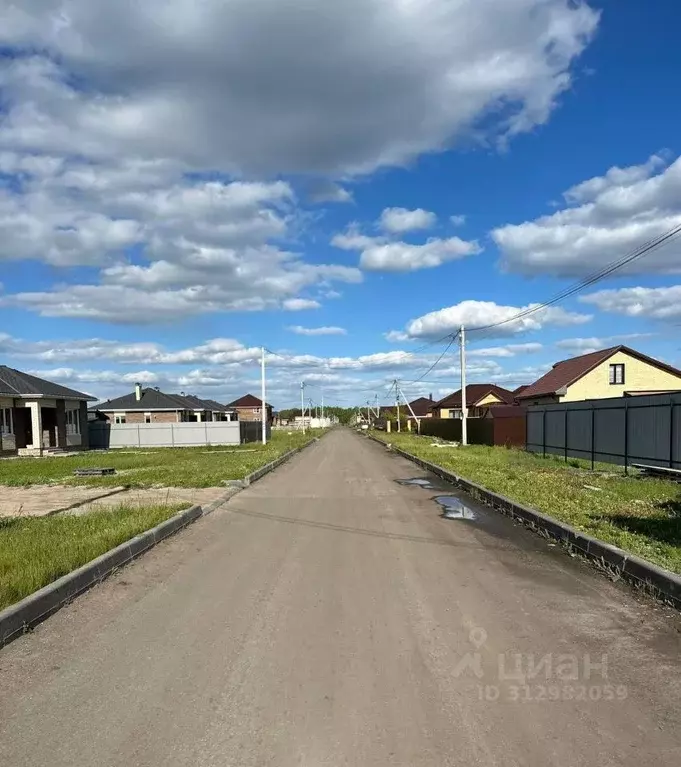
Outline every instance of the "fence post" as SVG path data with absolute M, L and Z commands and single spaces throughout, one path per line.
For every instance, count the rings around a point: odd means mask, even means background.
M 567 406 L 565 407 L 564 426 L 564 453 L 565 461 L 567 464 L 568 458 L 568 416 L 569 410 Z
M 138 423 L 137 428 L 138 444 L 138 448 L 142 449 L 141 448 L 141 439 L 140 426 Z
M 595 428 L 594 407 L 592 403 L 591 414 L 591 470 L 593 471 L 595 467 Z
M 629 441 L 628 428 L 628 401 L 625 397 L 624 406 L 625 415 L 624 424 L 625 433 L 624 436 L 624 456 L 625 466 L 624 464 L 625 473 L 628 477 L 628 445 Z
M 670 439 L 669 462 L 669 468 L 674 468 L 674 449 L 675 443 L 674 420 L 674 403 L 671 394 L 670 397 L 670 416 L 669 414 L 670 422 Z
M 547 456 L 546 455 L 546 409 L 543 410 L 542 427 L 543 457 Z

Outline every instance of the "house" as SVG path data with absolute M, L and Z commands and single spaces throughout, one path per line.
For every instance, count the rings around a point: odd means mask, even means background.
M 238 421 L 261 421 L 262 400 L 250 394 L 248 394 L 230 403 L 226 406 L 228 410 L 236 411 Z M 273 410 L 272 405 L 266 403 L 267 411 L 267 420 L 270 424 L 272 421 Z
M 520 395 L 528 388 L 528 385 L 521 385 L 512 391 L 512 395 L 516 401 Z
M 620 345 L 555 363 L 551 370 L 517 395 L 518 402 L 524 405 L 557 403 L 665 392 L 681 390 L 681 371 L 675 368 L 628 347 Z
M 68 449 L 88 449 L 87 402 L 97 399 L 86 394 L 39 378 L 6 366 L 0 366 L 0 453 L 39 456 L 45 452 Z
M 430 398 L 421 397 L 412 401 L 407 405 L 400 402 L 400 416 L 409 420 L 414 420 L 414 416 L 418 419 L 425 418 L 429 418 L 433 416 L 431 408 L 435 404 L 430 394 Z M 394 419 L 397 415 L 397 406 L 380 406 L 380 416 L 384 418 L 389 418 Z
M 208 401 L 183 394 L 167 394 L 155 388 L 144 388 L 137 383 L 133 392 L 118 398 L 101 403 L 91 410 L 97 411 L 112 423 L 121 424 L 199 422 L 222 420 L 231 420 L 229 409 L 212 400 Z
M 514 397 L 512 392 L 494 384 L 468 384 L 466 388 L 466 405 L 468 417 L 475 418 L 484 416 L 488 408 L 500 405 L 514 405 Z M 462 401 L 461 390 L 458 391 L 442 399 L 430 407 L 434 417 L 441 418 L 461 418 L 462 412 Z

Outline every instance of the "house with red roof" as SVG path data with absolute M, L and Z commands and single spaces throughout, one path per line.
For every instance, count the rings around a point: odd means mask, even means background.
M 466 406 L 469 418 L 483 417 L 489 408 L 501 405 L 514 405 L 514 396 L 512 392 L 494 384 L 468 384 L 466 388 Z M 461 418 L 462 404 L 462 398 L 461 389 L 447 396 L 432 405 L 431 410 L 434 416 L 438 418 Z
M 558 362 L 544 375 L 522 391 L 514 393 L 517 401 L 523 405 L 544 404 L 662 393 L 681 390 L 681 371 L 669 365 L 626 346 L 620 345 Z
M 251 394 L 247 394 L 225 406 L 230 411 L 235 411 L 238 415 L 238 421 L 262 421 L 262 400 Z M 267 419 L 268 423 L 272 423 L 273 411 L 272 405 L 266 403 L 267 411 Z

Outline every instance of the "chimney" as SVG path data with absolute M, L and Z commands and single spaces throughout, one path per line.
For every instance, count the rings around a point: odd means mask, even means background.
M 431 392 L 429 396 L 430 401 L 433 401 L 433 395 Z
M 142 397 L 142 391 L 141 382 L 140 384 L 139 382 L 135 384 L 135 395 L 136 401 L 140 401 Z

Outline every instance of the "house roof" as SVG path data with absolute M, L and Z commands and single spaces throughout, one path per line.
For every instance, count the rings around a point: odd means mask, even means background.
M 481 400 L 490 394 L 494 395 L 505 404 L 513 404 L 514 396 L 512 392 L 494 384 L 470 384 L 466 386 L 466 397 L 467 407 L 474 407 Z M 461 407 L 462 403 L 461 390 L 459 390 L 454 393 L 447 396 L 431 406 L 432 409 L 441 408 L 454 408 Z
M 127 411 L 144 410 L 175 410 L 196 409 L 194 405 L 188 401 L 186 397 L 179 395 L 165 393 L 152 388 L 146 388 L 141 390 L 141 397 L 138 401 L 134 391 L 121 397 L 102 402 L 95 408 L 99 410 L 122 410 Z
M 262 400 L 251 394 L 248 394 L 230 403 L 225 407 L 229 408 L 260 408 L 262 405 Z M 268 402 L 266 407 L 272 407 Z
M 37 377 L 6 366 L 0 365 L 0 394 L 21 398 L 26 397 L 45 397 L 94 401 L 96 398 L 86 394 Z
M 409 403 L 410 406 L 414 413 L 418 417 L 424 417 L 428 415 L 434 403 L 432 399 L 421 397 Z
M 525 391 L 528 387 L 528 385 L 521 385 L 512 391 L 513 396 L 517 398 L 517 397 Z
M 626 346 L 619 345 L 609 348 L 561 361 L 555 364 L 551 370 L 524 390 L 520 395 L 515 395 L 521 400 L 533 397 L 551 395 L 571 385 L 618 352 L 623 352 L 638 359 L 681 378 L 681 371 L 660 361 L 639 352 Z

